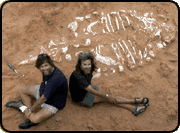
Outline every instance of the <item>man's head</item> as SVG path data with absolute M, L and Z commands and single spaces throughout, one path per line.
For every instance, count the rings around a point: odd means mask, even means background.
M 76 69 L 78 72 L 82 70 L 85 74 L 87 74 L 91 72 L 95 71 L 96 67 L 97 69 L 96 64 L 94 60 L 94 55 L 93 54 L 89 52 L 90 53 L 83 53 L 81 52 L 78 57 L 78 61 L 76 65 Z
M 53 72 L 55 64 L 54 66 L 54 64 L 50 57 L 46 54 L 43 53 L 43 54 L 38 55 L 35 66 L 37 68 L 41 71 L 44 76 L 48 76 L 51 75 L 52 71 Z

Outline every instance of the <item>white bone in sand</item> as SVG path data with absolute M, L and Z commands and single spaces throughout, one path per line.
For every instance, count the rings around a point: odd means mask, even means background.
M 125 12 L 125 10 L 120 10 L 121 12 Z
M 114 32 L 114 31 L 113 27 L 111 23 L 110 16 L 111 15 L 107 14 L 109 22 L 113 32 Z
M 143 53 L 143 58 L 146 58 L 147 54 L 147 48 L 145 48 L 145 51 Z
M 124 41 L 123 39 L 122 41 L 129 53 L 131 57 L 134 64 L 135 64 L 135 60 L 130 51 L 128 48 L 128 47 Z
M 111 74 L 114 74 L 115 73 L 115 69 L 111 68 L 110 67 Z
M 117 14 L 119 18 L 122 23 L 122 25 L 125 32 L 125 30 L 124 23 L 120 15 L 119 16 L 119 12 L 117 12 Z
M 52 55 L 53 57 L 56 56 L 56 54 L 58 53 L 58 49 L 56 48 L 51 49 L 50 51 L 52 52 L 53 55 Z M 56 52 L 54 53 L 54 52 Z M 52 51 L 53 51 L 53 52 Z
M 100 45 L 98 45 L 99 53 L 100 55 Z
M 84 51 L 78 51 L 80 52 L 77 52 L 76 51 L 75 56 L 78 57 L 78 55 L 82 52 Z
M 162 45 L 167 46 L 165 42 L 162 43 L 164 44 Z
M 151 51 L 153 50 L 149 51 L 149 55 L 154 58 L 155 56 L 153 51 Z
M 130 44 L 133 50 L 135 56 L 137 57 L 136 52 L 134 46 L 133 46 L 131 41 L 129 39 L 128 41 Z
M 141 59 L 143 58 L 142 55 L 141 51 L 140 49 L 138 54 L 140 55 Z
M 116 43 L 113 43 L 115 44 L 111 43 L 111 47 L 112 47 L 119 61 L 121 57 L 122 61 L 122 64 L 124 64 L 124 58 L 123 58 L 121 53 Z M 117 46 L 115 47 L 114 48 L 114 44 Z
M 78 34 L 77 31 L 76 33 L 75 31 L 74 34 L 77 38 Z
M 158 43 L 156 43 L 156 45 L 159 49 L 163 48 L 163 44 L 160 42 Z
M 47 53 L 50 57 L 51 53 L 46 50 L 42 45 L 40 49 L 41 49 L 41 50 L 40 54 L 45 53 Z
M 71 60 L 71 55 L 69 54 L 67 54 L 66 57 L 67 60 Z
M 146 60 L 148 62 L 152 59 L 149 57 L 147 57 Z
M 68 51 L 68 47 L 65 47 L 61 49 L 63 50 L 62 53 L 66 53 Z
M 114 60 L 113 59 L 109 57 L 105 57 L 97 53 L 96 52 L 96 56 L 95 59 L 100 62 L 107 65 L 112 66 L 119 64 L 119 63 Z
M 75 17 L 75 19 L 83 21 L 84 19 L 84 17 Z
M 123 51 L 124 53 L 125 51 L 125 50 L 120 42 L 120 39 L 118 39 L 118 42 L 117 42 L 120 46 Z
M 101 23 L 104 23 L 105 20 L 107 30 L 108 30 L 109 33 L 110 31 L 110 30 L 107 23 L 107 17 L 101 17 Z M 104 20 L 104 21 L 103 22 L 103 20 Z M 103 32 L 104 34 L 104 31 Z
M 77 48 L 79 47 L 79 43 L 78 45 L 72 45 Z
M 35 61 L 37 58 L 37 56 L 33 57 L 30 59 L 28 60 L 32 61 Z
M 115 17 L 116 21 L 117 28 L 119 31 L 120 27 L 119 29 L 119 23 L 117 17 Z
M 86 39 L 86 41 L 84 45 L 87 46 L 90 44 L 91 40 L 90 39 Z
M 94 35 L 98 33 L 94 32 L 92 32 L 91 27 L 100 21 L 96 21 L 94 22 L 93 22 L 87 26 L 87 30 L 90 34 L 90 32 Z
M 119 66 L 119 72 L 122 72 L 124 69 L 124 67 L 120 65 Z
M 129 25 L 130 25 L 130 21 L 128 17 L 126 15 L 125 17 L 126 19 Z
M 119 61 L 120 57 L 117 53 L 116 51 L 117 49 L 117 44 L 115 44 L 116 46 L 115 48 L 113 43 L 111 43 L 111 48 L 112 46 L 113 50 L 115 53 Z
M 78 26 L 76 21 L 73 22 L 68 25 L 68 28 L 72 29 L 73 31 L 77 31 L 76 30 Z
M 116 14 L 116 11 L 112 12 L 109 14 Z
M 85 16 L 86 19 L 91 17 L 91 14 L 89 14 Z
M 48 46 L 49 49 L 52 45 L 57 46 L 59 45 L 56 44 L 51 40 Z

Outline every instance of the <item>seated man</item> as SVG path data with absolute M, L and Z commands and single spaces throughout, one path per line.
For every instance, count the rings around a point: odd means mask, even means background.
M 136 116 L 145 111 L 146 109 L 149 105 L 149 99 L 147 98 L 137 98 L 130 100 L 120 97 L 116 97 L 106 94 L 101 90 L 99 90 L 99 87 L 91 84 L 92 74 L 96 69 L 96 64 L 94 60 L 94 55 L 91 53 L 84 53 L 86 54 L 80 53 L 78 57 L 78 60 L 76 66 L 76 70 L 71 74 L 69 84 L 69 88 L 71 95 L 73 101 L 80 104 L 90 107 L 92 107 L 93 103 L 108 102 L 120 107 L 123 107 L 131 111 Z M 134 106 L 129 104 L 144 104 L 143 106 L 139 106 L 138 105 Z
M 32 86 L 28 86 L 26 87 L 22 86 L 19 90 L 20 95 L 22 99 L 22 102 L 21 100 L 17 101 L 11 101 L 6 104 L 6 107 L 13 107 L 17 108 L 23 112 L 28 119 L 26 122 L 19 125 L 19 128 L 28 128 L 32 126 L 36 125 L 42 121 L 50 117 L 54 114 L 59 110 L 64 108 L 66 103 L 66 99 L 68 94 L 68 85 L 67 80 L 65 76 L 62 72 L 62 71 L 57 68 L 54 64 L 50 57 L 46 54 L 40 54 L 37 59 L 36 62 L 36 67 L 42 72 L 43 78 L 43 82 L 41 82 L 41 85 Z M 37 98 L 36 99 L 36 101 L 32 106 L 31 101 L 31 97 Z

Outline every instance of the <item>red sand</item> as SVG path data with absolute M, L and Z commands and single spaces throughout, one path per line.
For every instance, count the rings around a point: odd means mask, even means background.
M 3 7 L 2 14 L 2 104 L 2 126 L 8 131 L 73 131 L 80 130 L 121 131 L 169 131 L 175 129 L 178 123 L 178 30 L 178 11 L 176 5 L 170 2 L 160 3 L 149 2 L 143 3 L 114 3 L 78 3 L 47 3 L 16 3 L 12 2 L 7 4 Z M 128 69 L 128 61 L 121 49 L 120 49 L 125 60 L 123 72 L 119 72 L 118 65 L 114 66 L 108 66 L 97 61 L 98 68 L 101 68 L 101 76 L 92 80 L 92 84 L 97 85 L 108 93 L 117 96 L 125 97 L 129 99 L 137 97 L 148 97 L 150 100 L 150 105 L 144 113 L 136 117 L 128 110 L 105 103 L 96 104 L 91 108 L 87 108 L 73 103 L 70 95 L 68 95 L 66 107 L 62 110 L 58 111 L 54 116 L 38 125 L 25 130 L 18 129 L 18 125 L 26 119 L 24 115 L 16 110 L 11 108 L 7 108 L 4 106 L 8 101 L 15 100 L 19 100 L 18 89 L 21 85 L 35 85 L 40 84 L 42 80 L 42 76 L 39 70 L 34 67 L 35 61 L 30 61 L 31 57 L 36 57 L 41 51 L 41 45 L 51 54 L 51 58 L 56 60 L 55 65 L 66 75 L 68 80 L 71 73 L 74 71 L 77 60 L 75 53 L 79 51 L 95 50 L 98 44 L 105 46 L 101 48 L 101 55 L 110 57 L 114 60 L 118 61 L 116 55 L 111 47 L 111 43 L 116 43 L 118 39 L 125 40 L 130 39 L 135 48 L 143 52 L 147 43 L 151 43 L 155 56 L 149 63 L 146 59 L 142 59 L 143 64 L 140 67 L 136 62 L 135 69 Z M 119 12 L 124 21 L 125 31 L 122 29 L 122 25 L 119 25 L 120 30 L 114 29 L 113 33 L 108 21 L 110 33 L 102 33 L 102 27 L 108 32 L 105 23 L 98 23 L 91 27 L 92 33 L 83 30 L 91 23 L 100 20 L 102 11 L 106 16 L 112 12 Z M 153 12 L 152 18 L 155 18 L 158 23 L 153 24 L 154 27 L 164 23 L 171 26 L 168 30 L 164 27 L 157 27 L 162 30 L 160 37 L 154 37 L 154 30 L 145 30 L 145 32 L 139 30 L 140 26 L 144 26 L 144 24 L 130 15 L 129 10 L 136 11 L 140 17 L 145 13 L 149 13 Z M 68 25 L 76 20 L 78 24 L 76 31 L 78 35 L 77 38 L 72 30 L 68 28 Z M 160 41 L 165 42 L 167 46 L 159 49 L 154 45 Z M 130 27 L 127 21 L 121 10 L 125 11 L 127 16 L 133 20 Z M 82 21 L 74 18 L 77 17 L 84 17 L 91 13 L 91 18 Z M 66 42 L 62 44 L 48 48 L 48 46 L 51 40 L 56 44 L 60 42 Z M 19 73 L 17 74 L 7 66 L 7 62 L 13 65 Z M 111 23 L 114 28 L 116 25 L 115 14 L 113 13 Z M 68 52 L 62 53 L 62 48 L 68 45 Z M 84 46 L 86 39 L 92 40 L 88 46 Z M 66 60 L 66 54 L 71 54 L 71 60 Z M 23 64 L 19 63 L 27 59 L 30 62 Z M 56 47 L 59 51 L 56 56 L 52 57 L 56 52 Z M 110 68 L 114 69 L 115 73 L 111 74 Z M 61 118 L 59 122 L 55 122 L 57 117 Z M 80 45 L 77 49 L 72 45 Z M 99 13 L 93 15 L 93 11 Z M 94 31 L 98 34 L 93 35 Z M 134 60 L 137 62 L 139 57 Z M 132 49 L 128 49 L 133 53 Z M 61 61 L 57 60 L 61 57 Z M 103 72 L 106 69 L 107 67 L 107 71 Z

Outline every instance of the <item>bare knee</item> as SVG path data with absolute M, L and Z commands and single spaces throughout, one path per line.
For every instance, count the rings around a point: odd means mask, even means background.
M 98 103 L 105 102 L 107 101 L 103 98 L 96 96 L 96 100 L 95 98 L 94 103 Z
M 31 122 L 36 123 L 40 123 L 41 122 L 40 117 L 36 116 L 38 115 L 32 114 L 31 114 L 29 118 Z

